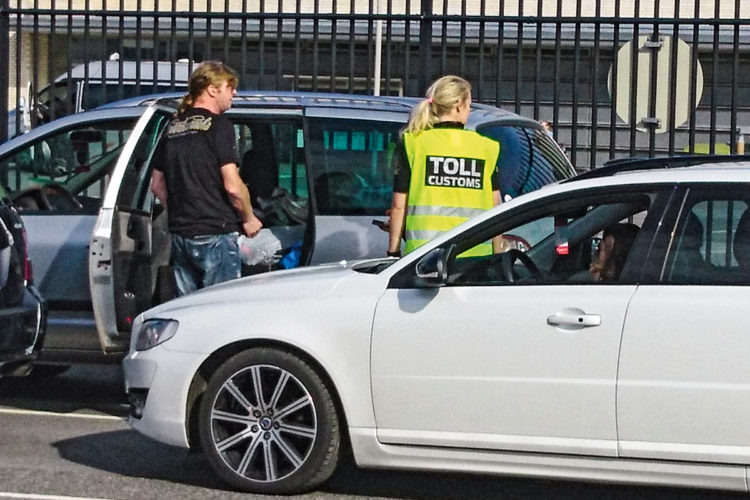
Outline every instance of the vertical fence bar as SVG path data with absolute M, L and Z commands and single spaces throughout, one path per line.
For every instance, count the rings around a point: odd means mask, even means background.
M 640 18 L 640 0 L 635 0 L 634 5 L 634 15 L 635 21 L 633 25 L 631 44 L 630 96 L 629 115 L 629 156 L 635 156 L 637 144 L 637 129 L 636 129 L 638 117 L 636 115 L 637 111 L 638 93 L 639 51 L 640 25 L 638 21 Z
M 301 12 L 301 0 L 296 0 L 296 11 L 294 37 L 294 69 L 292 90 L 299 90 L 299 81 L 301 58 L 301 18 L 300 20 Z
M 230 10 L 229 0 L 225 0 L 224 7 L 223 37 L 223 61 L 227 62 L 230 60 L 229 49 L 231 37 L 230 30 L 230 17 L 228 14 Z M 260 0 L 262 8 L 264 0 Z M 261 62 L 262 64 L 262 57 Z
M 108 0 L 102 0 L 103 4 L 99 16 L 101 31 L 99 39 L 101 43 L 100 51 L 101 73 L 102 84 L 99 90 L 100 98 L 102 103 L 107 102 L 108 87 L 106 83 L 107 79 L 108 66 L 107 62 L 109 58 L 107 43 L 107 33 L 108 29 L 107 24 L 107 18 L 106 14 L 107 10 L 107 4 Z M 83 108 L 90 108 L 88 102 Z M 121 79 L 123 75 L 120 74 L 118 79 Z M 86 96 L 88 101 L 90 96 Z M 50 47 L 50 53 L 52 48 Z
M 336 79 L 337 75 L 337 24 L 338 4 L 338 0 L 333 0 L 332 11 L 334 14 L 331 21 L 330 40 L 331 61 L 330 64 L 330 91 L 333 92 L 337 91 Z
M 405 12 L 406 16 L 404 23 L 404 57 L 402 75 L 402 89 L 406 95 L 409 95 L 411 49 L 411 17 L 413 10 L 412 0 L 407 0 L 406 8 Z
M 562 2 L 565 0 L 557 0 L 556 10 L 555 33 L 554 64 L 553 89 L 553 133 L 555 140 L 560 140 L 559 132 L 560 120 L 560 79 L 561 55 L 562 21 Z
M 158 89 L 156 81 L 156 77 L 158 70 L 158 61 L 160 58 L 160 29 L 161 9 L 161 0 L 154 0 L 152 20 L 153 45 L 152 52 L 152 73 L 154 77 L 152 82 L 148 82 L 151 84 L 151 92 L 156 93 Z
M 356 11 L 356 0 L 350 0 L 349 5 L 349 12 L 351 16 L 349 23 L 349 67 L 348 88 L 349 93 L 354 93 L 355 72 L 356 62 L 356 46 L 355 42 L 356 28 L 356 19 L 355 15 Z
M 260 17 L 258 23 L 258 89 L 265 89 L 265 75 L 266 71 L 265 64 L 265 18 L 264 16 L 266 11 L 265 6 L 265 0 L 260 0 L 259 5 L 259 9 Z
M 0 142 L 7 140 L 9 135 L 8 124 L 8 105 L 9 101 L 10 49 L 9 44 L 2 44 L 0 50 L 0 104 L 2 111 L 0 114 Z M 10 40 L 10 10 L 9 0 L 0 0 L 0 40 Z M 16 127 L 18 127 L 19 122 L 17 113 L 16 118 Z M 20 32 L 17 32 L 17 37 L 20 37 Z M 16 102 L 19 102 L 17 97 Z M 18 79 L 16 85 L 18 86 Z
M 24 72 L 22 70 L 22 63 L 23 37 L 21 36 L 23 32 L 23 26 L 21 22 L 22 17 L 19 13 L 15 15 L 16 21 L 16 108 L 19 112 L 16 115 L 16 120 L 15 127 L 12 132 L 8 130 L 8 138 L 11 134 L 20 133 L 29 125 L 26 121 L 32 105 L 30 93 L 23 81 Z M 21 112 L 21 97 L 26 96 L 24 99 L 26 108 L 25 112 Z
M 478 65 L 477 71 L 476 92 L 477 100 L 482 101 L 484 92 L 484 87 L 483 83 L 485 78 L 484 65 L 484 59 L 486 43 L 485 39 L 486 35 L 485 28 L 486 24 L 484 19 L 486 13 L 485 0 L 481 0 L 480 5 L 480 17 L 478 37 L 478 53 L 477 57 Z
M 32 45 L 31 49 L 32 59 L 32 81 L 34 85 L 32 93 L 35 97 L 40 89 L 40 82 L 39 59 L 40 59 L 39 48 L 40 43 L 39 36 L 39 20 L 38 9 L 39 7 L 38 0 L 34 0 L 35 13 L 32 17 L 33 21 L 32 36 Z M 32 126 L 38 126 L 41 116 L 38 116 L 40 110 L 37 101 L 34 107 L 35 112 L 32 116 Z
M 276 89 L 279 90 L 282 88 L 283 80 L 283 71 L 284 67 L 283 64 L 284 60 L 283 53 L 284 28 L 283 19 L 281 15 L 283 12 L 283 7 L 281 0 L 277 0 L 277 12 L 279 16 L 276 23 L 276 69 L 277 67 L 276 76 Z M 243 55 L 243 59 L 245 59 L 247 55 Z
M 697 108 L 696 95 L 697 85 L 698 52 L 699 46 L 700 16 L 700 2 L 696 1 L 694 7 L 693 37 L 691 65 L 689 89 L 690 116 L 689 135 L 689 153 L 695 153 L 696 140 Z
M 47 54 L 47 74 L 51 83 L 55 77 L 55 68 L 54 64 L 56 51 L 56 44 L 54 43 L 55 31 L 55 18 L 54 14 L 50 14 L 50 32 L 48 36 L 48 41 L 47 45 L 48 49 Z M 59 113 L 59 111 L 65 111 L 70 112 L 67 102 L 65 104 L 63 109 L 58 108 L 57 106 L 53 105 L 54 102 L 51 98 L 49 108 L 50 116 L 50 120 L 54 119 Z M 54 11 L 56 6 L 55 4 L 55 0 L 52 0 L 50 6 L 52 11 Z
M 119 3 L 118 30 L 118 44 L 117 51 L 119 55 L 118 62 L 118 71 L 121 76 L 118 82 L 117 95 L 119 100 L 120 99 L 124 98 L 124 86 L 122 77 L 124 74 L 124 62 L 125 56 L 124 52 L 125 26 L 125 0 L 120 0 Z
M 713 39 L 712 62 L 712 72 L 710 96 L 711 107 L 710 112 L 710 124 L 709 147 L 709 152 L 713 154 L 716 152 L 717 116 L 718 111 L 717 100 L 719 68 L 720 46 L 719 33 L 720 27 L 719 23 L 720 15 L 720 2 L 716 1 L 714 13 Z
M 143 5 L 142 4 L 142 0 L 137 0 L 136 6 L 137 12 L 135 30 L 135 86 L 135 92 L 139 94 L 141 93 L 141 64 L 140 64 L 142 55 L 141 53 L 142 47 L 143 19 L 141 15 Z
M 591 102 L 591 109 L 590 114 L 591 118 L 590 137 L 590 148 L 589 169 L 593 169 L 597 166 L 598 146 L 598 136 L 599 122 L 598 118 L 599 104 L 599 81 L 601 50 L 600 51 L 601 37 L 601 0 L 596 0 L 595 11 L 595 17 L 597 21 L 594 28 L 594 35 L 592 53 Z
M 419 50 L 421 63 L 421 70 L 418 76 L 418 82 L 417 95 L 423 96 L 429 85 L 432 71 L 432 40 L 433 32 L 432 28 L 433 16 L 433 0 L 421 0 L 421 11 L 419 31 Z
M 516 25 L 517 29 L 516 38 L 516 63 L 514 111 L 520 114 L 522 102 L 521 90 L 523 84 L 522 79 L 523 55 L 523 24 L 522 20 L 524 13 L 524 0 L 519 0 L 518 5 L 518 21 Z
M 177 16 L 175 15 L 177 11 L 177 0 L 172 0 L 172 9 L 173 15 L 170 21 L 170 44 L 169 57 L 168 61 L 170 61 L 170 89 L 175 89 L 176 69 L 176 62 L 178 58 L 177 43 Z M 120 80 L 122 81 L 123 72 L 120 72 L 121 77 Z
M 242 0 L 242 15 L 240 23 L 240 64 L 238 70 L 241 76 L 239 85 L 244 88 L 252 88 L 248 81 L 247 49 L 248 35 L 248 27 L 247 0 Z
M 374 57 L 375 49 L 374 51 L 375 27 L 375 23 L 374 16 L 377 10 L 375 3 L 379 0 L 370 0 L 369 5 L 367 28 L 367 61 L 374 61 Z M 367 69 L 366 88 L 365 92 L 368 94 L 374 93 L 374 69 L 373 64 L 368 64 Z
M 461 14 L 459 24 L 459 75 L 465 78 L 467 77 L 466 72 L 466 17 L 467 13 L 466 8 L 466 0 L 462 0 L 461 5 Z
M 448 65 L 447 61 L 448 43 L 448 16 L 447 18 L 448 10 L 448 0 L 443 0 L 441 14 L 442 18 L 441 29 L 441 55 L 439 75 L 443 75 L 446 74 Z
M 660 47 L 655 47 L 650 49 L 651 58 L 649 71 L 650 73 L 650 88 L 648 104 L 648 108 L 649 118 L 655 121 L 650 121 L 647 126 L 649 143 L 648 148 L 648 153 L 649 157 L 655 157 L 656 135 L 656 130 L 659 124 L 655 123 L 657 115 L 656 110 L 658 86 L 658 65 L 661 52 Z M 659 24 L 654 22 L 653 29 L 652 42 L 655 44 L 661 44 Z M 659 17 L 660 0 L 654 0 L 654 10 L 653 12 L 654 18 Z
M 392 75 L 392 61 L 393 55 L 392 51 L 393 43 L 392 4 L 392 0 L 388 0 L 387 3 L 386 10 L 388 17 L 386 21 L 385 52 L 385 59 L 384 74 L 385 92 L 382 92 L 382 95 L 390 95 Z
M 195 51 L 195 27 L 194 4 L 194 0 L 190 0 L 189 2 L 188 29 L 188 74 L 192 73 L 193 68 L 193 64 L 196 58 Z
M 500 0 L 498 7 L 498 19 L 499 17 L 496 62 L 496 91 L 495 106 L 502 106 L 503 92 L 503 79 L 504 73 L 503 69 L 504 61 L 504 31 L 505 23 L 504 19 L 505 9 L 505 0 Z
M 668 109 L 668 128 L 669 132 L 668 143 L 668 154 L 673 155 L 675 151 L 676 131 L 677 126 L 676 119 L 677 93 L 677 71 L 679 36 L 679 23 L 675 23 L 674 27 L 670 53 L 670 67 L 668 100 L 669 104 Z M 680 17 L 680 0 L 675 0 L 674 15 L 676 19 Z
M 543 16 L 543 3 L 539 2 L 537 5 L 537 20 L 535 40 L 535 55 L 534 66 L 535 64 L 533 91 L 533 115 L 534 119 L 539 120 L 541 119 L 540 112 L 540 98 L 541 76 L 543 71 L 542 66 L 542 36 L 543 24 L 541 20 Z
M 738 104 L 737 100 L 739 73 L 739 53 L 740 25 L 734 24 L 732 47 L 733 47 L 732 70 L 731 83 L 730 112 L 730 149 L 732 153 L 737 153 L 738 134 L 737 109 Z M 734 15 L 735 19 L 740 19 L 740 0 L 735 0 L 734 9 Z
M 204 21 L 205 26 L 204 33 L 204 60 L 212 60 L 212 48 L 211 44 L 212 32 L 212 18 L 209 16 L 205 16 Z M 207 0 L 207 7 L 206 12 L 209 13 L 213 11 L 212 4 L 213 0 Z
M 571 126 L 571 141 L 570 158 L 573 165 L 577 165 L 577 160 L 579 148 L 578 141 L 578 129 L 580 125 L 579 118 L 579 94 L 578 89 L 580 74 L 581 26 L 580 21 L 582 14 L 582 0 L 576 0 L 576 19 L 574 31 L 573 70 L 572 93 Z
M 609 145 L 609 159 L 616 158 L 618 116 L 617 111 L 618 87 L 617 83 L 619 78 L 618 69 L 619 37 L 621 24 L 616 20 L 620 17 L 620 0 L 615 0 L 614 9 L 613 40 L 612 45 L 613 57 L 611 73 L 610 90 L 611 103 L 610 112 Z

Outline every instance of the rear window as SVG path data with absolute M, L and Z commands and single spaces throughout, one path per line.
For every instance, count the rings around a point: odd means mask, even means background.
M 501 179 L 501 194 L 513 197 L 536 190 L 547 184 L 569 178 L 575 175 L 575 171 L 567 158 L 552 138 L 543 131 L 527 127 L 504 125 L 485 125 L 476 130 L 481 134 L 500 142 L 500 154 L 499 163 Z
M 160 83 L 156 85 L 152 82 L 143 82 L 138 87 L 132 82 L 125 82 L 121 84 L 116 82 L 104 85 L 101 83 L 89 83 L 88 87 L 84 89 L 84 93 L 82 105 L 82 109 L 92 109 L 102 105 L 117 101 L 142 95 L 171 92 L 187 89 L 185 82 L 177 82 L 173 85 L 170 83 Z

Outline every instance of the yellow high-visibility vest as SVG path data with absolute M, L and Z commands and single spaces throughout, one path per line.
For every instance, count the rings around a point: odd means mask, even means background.
M 500 148 L 499 143 L 472 131 L 455 128 L 432 128 L 417 134 L 406 132 L 403 137 L 404 145 L 411 170 L 405 228 L 405 254 L 446 231 L 474 216 L 494 206 L 493 198 L 492 177 L 495 173 Z M 492 254 L 492 243 L 488 242 L 470 249 L 461 256 Z

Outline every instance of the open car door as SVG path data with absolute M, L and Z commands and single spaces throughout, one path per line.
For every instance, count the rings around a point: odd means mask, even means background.
M 125 145 L 112 174 L 90 242 L 89 263 L 89 276 L 93 309 L 101 347 L 106 354 L 128 351 L 132 323 L 136 315 L 151 306 L 154 294 L 156 269 L 159 264 L 154 262 L 154 257 L 165 243 L 154 244 L 155 240 L 165 240 L 154 234 L 154 197 L 150 191 L 152 160 L 159 139 L 175 110 L 165 104 L 154 104 L 143 114 Z M 166 213 L 161 213 L 160 218 L 166 217 Z

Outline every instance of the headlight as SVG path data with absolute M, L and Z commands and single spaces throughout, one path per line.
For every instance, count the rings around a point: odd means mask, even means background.
M 135 347 L 136 351 L 144 351 L 162 343 L 174 336 L 177 331 L 179 324 L 177 320 L 159 319 L 152 319 L 144 322 L 141 326 L 138 332 Z

